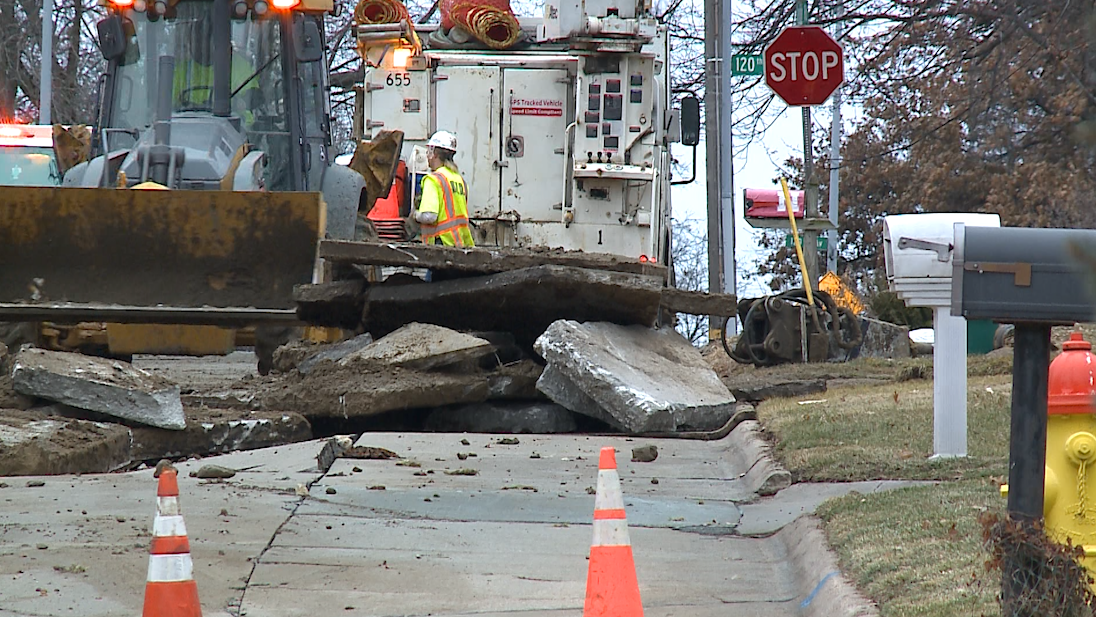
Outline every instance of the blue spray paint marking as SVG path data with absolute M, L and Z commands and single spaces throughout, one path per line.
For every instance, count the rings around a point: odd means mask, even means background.
M 840 573 L 837 571 L 833 571 L 824 576 L 808 596 L 800 603 L 800 608 L 807 608 L 827 581 Z

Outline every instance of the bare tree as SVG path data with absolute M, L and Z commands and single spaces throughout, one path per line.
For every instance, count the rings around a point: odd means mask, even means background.
M 674 283 L 677 288 L 692 291 L 707 291 L 708 284 L 706 222 L 699 219 L 672 219 L 673 236 L 671 248 L 671 258 L 674 271 Z M 677 314 L 676 330 L 693 344 L 702 347 L 708 340 L 707 316 Z
M 94 115 L 95 87 L 102 61 L 95 38 L 95 21 L 103 15 L 95 0 L 58 0 L 52 16 L 54 37 L 52 120 L 61 123 L 89 123 Z M 31 122 L 38 119 L 42 38 L 41 0 L 0 0 L 0 118 Z

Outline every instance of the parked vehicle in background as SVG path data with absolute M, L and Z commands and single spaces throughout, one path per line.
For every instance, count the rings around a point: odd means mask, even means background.
M 9 186 L 60 186 L 62 176 L 54 156 L 52 127 L 47 125 L 9 124 L 0 124 L 0 185 Z

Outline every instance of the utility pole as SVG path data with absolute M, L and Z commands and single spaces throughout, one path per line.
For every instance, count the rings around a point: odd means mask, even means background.
M 42 26 L 41 60 L 40 65 L 40 85 L 39 124 L 51 124 L 52 74 L 53 52 L 52 48 L 54 0 L 43 0 L 41 16 Z
M 828 217 L 834 228 L 827 232 L 827 271 L 837 273 L 839 209 L 839 172 L 841 164 L 840 147 L 842 139 L 842 117 L 841 113 L 842 97 L 842 89 L 840 85 L 833 94 L 832 103 L 832 116 L 831 129 L 829 190 Z M 844 1 L 838 2 L 837 13 L 838 17 L 844 17 Z M 842 27 L 838 26 L 835 32 L 835 39 L 840 39 Z
M 811 106 L 802 106 L 802 116 L 804 151 L 803 155 L 805 195 L 805 221 L 818 218 L 819 214 L 818 204 L 819 196 L 819 187 L 814 175 L 811 127 Z M 803 274 L 805 288 L 808 283 L 812 288 L 816 289 L 819 278 L 818 249 L 818 232 L 809 228 L 804 230 L 803 251 L 806 270 Z M 797 0 L 797 24 L 806 26 L 809 21 L 807 0 Z
M 705 128 L 707 228 L 708 250 L 708 269 L 709 291 L 716 292 L 724 290 L 723 249 L 723 230 L 721 178 L 722 174 L 720 123 L 722 104 L 721 90 L 723 66 L 722 33 L 721 29 L 726 27 L 722 14 L 722 0 L 705 0 L 704 9 L 705 37 Z M 717 316 L 709 316 L 709 338 L 719 336 L 723 320 Z
M 835 228 L 827 231 L 827 269 L 832 272 L 837 273 L 837 260 L 839 193 L 839 172 L 841 164 L 840 149 L 842 134 L 842 118 L 841 114 L 842 94 L 840 86 L 833 95 L 832 103 L 833 107 L 831 129 L 829 191 L 828 218 Z
M 719 22 L 720 29 L 721 89 L 719 115 L 720 143 L 721 147 L 720 160 L 721 217 L 723 228 L 722 244 L 723 250 L 724 285 L 722 292 L 737 295 L 737 275 L 735 249 L 736 245 L 736 233 L 733 203 L 734 186 L 733 179 L 733 151 L 731 77 L 730 60 L 732 53 L 731 35 L 732 11 L 732 0 L 721 0 L 721 18 Z M 737 334 L 737 322 L 733 317 L 728 319 L 725 325 L 729 334 Z

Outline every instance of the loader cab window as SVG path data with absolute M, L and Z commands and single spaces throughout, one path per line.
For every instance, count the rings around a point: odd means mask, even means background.
M 219 54 L 212 37 L 213 2 L 206 0 L 183 0 L 171 6 L 163 16 L 130 10 L 125 13 L 127 42 L 126 54 L 118 63 L 110 109 L 110 127 L 105 126 L 109 150 L 131 147 L 136 138 L 136 132 L 153 124 L 158 97 L 166 89 L 170 95 L 172 114 L 212 114 L 213 84 L 213 58 Z M 245 130 L 286 131 L 280 57 L 281 45 L 278 18 L 272 11 L 262 15 L 251 13 L 231 21 L 230 65 L 231 114 L 240 118 Z M 162 56 L 172 56 L 175 64 L 171 84 L 160 84 L 159 65 Z

